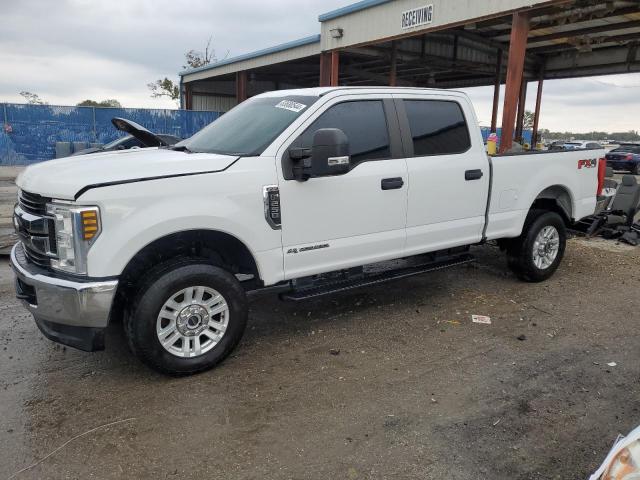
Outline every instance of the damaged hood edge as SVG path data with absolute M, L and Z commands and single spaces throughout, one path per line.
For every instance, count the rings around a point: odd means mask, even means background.
M 165 149 L 148 148 L 142 149 L 98 153 L 46 161 L 30 166 L 21 173 L 16 180 L 16 186 L 25 191 L 47 197 L 65 200 L 76 200 L 85 192 L 93 188 L 182 176 L 220 172 L 228 168 L 241 157 L 236 156 L 202 153 L 190 153 Z

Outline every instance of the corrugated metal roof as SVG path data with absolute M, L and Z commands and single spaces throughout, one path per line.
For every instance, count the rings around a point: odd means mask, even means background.
M 378 5 L 390 2 L 391 0 L 362 0 L 362 1 L 342 7 L 320 15 L 317 19 L 321 22 L 336 18 L 352 13 L 366 9 Z
M 396 74 L 398 85 L 441 86 L 445 88 L 490 85 L 495 81 L 496 51 L 501 50 L 506 60 L 511 32 L 511 14 L 521 8 L 531 11 L 531 30 L 528 35 L 525 71 L 528 79 L 538 78 L 540 65 L 546 63 L 545 78 L 560 78 L 640 71 L 640 52 L 632 46 L 640 37 L 640 0 L 589 1 L 586 7 L 583 0 L 486 0 L 482 2 L 467 0 L 425 0 L 433 4 L 438 14 L 429 26 L 407 32 L 400 30 L 400 23 L 388 20 L 413 4 L 418 0 L 365 0 L 322 15 L 320 20 L 335 19 L 322 22 L 322 36 L 316 35 L 227 60 L 200 69 L 182 72 L 182 81 L 186 83 L 225 77 L 220 81 L 232 81 L 231 75 L 239 71 L 257 71 L 251 83 L 268 78 L 273 82 L 268 88 L 283 88 L 283 81 L 294 87 L 317 85 L 319 69 L 318 54 L 336 47 L 340 49 L 340 84 L 345 85 L 387 84 L 391 69 L 391 52 L 396 49 Z M 344 37 L 336 38 L 329 34 L 330 28 L 344 28 Z M 453 4 L 466 3 L 467 9 L 454 8 Z
M 179 76 L 183 76 L 199 72 L 218 68 L 227 65 L 275 53 L 280 52 L 302 46 L 320 42 L 320 34 L 317 34 L 296 40 L 259 50 L 220 61 L 197 68 L 182 71 L 178 73 Z

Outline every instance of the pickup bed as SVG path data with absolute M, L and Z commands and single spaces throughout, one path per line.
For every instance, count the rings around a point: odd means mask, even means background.
M 173 146 L 103 153 L 46 162 L 27 168 L 17 181 L 20 190 L 13 220 L 21 240 L 11 252 L 17 292 L 47 338 L 86 350 L 104 349 L 104 330 L 109 322 L 122 318 L 130 348 L 149 366 L 169 374 L 189 374 L 210 368 L 226 357 L 240 340 L 247 320 L 247 295 L 255 292 L 277 290 L 286 298 L 298 300 L 463 263 L 471 259 L 468 246 L 494 240 L 507 252 L 508 264 L 521 280 L 541 281 L 551 276 L 563 259 L 567 225 L 594 212 L 604 176 L 604 150 L 584 150 L 487 156 L 472 105 L 464 93 L 429 89 L 368 87 L 285 90 L 261 94 L 239 105 L 193 136 Z

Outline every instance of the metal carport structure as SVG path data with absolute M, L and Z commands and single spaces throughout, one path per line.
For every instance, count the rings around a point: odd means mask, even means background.
M 495 131 L 498 125 L 498 109 L 501 84 L 506 84 L 503 110 L 501 151 L 511 148 L 511 137 L 521 138 L 528 82 L 538 83 L 533 134 L 536 138 L 544 80 L 636 72 L 640 71 L 638 48 L 640 40 L 640 0 L 427 0 L 428 5 L 412 0 L 365 0 L 319 16 L 321 34 L 180 73 L 183 103 L 186 108 L 227 110 L 238 102 L 263 91 L 287 88 L 336 85 L 346 86 L 389 85 L 446 88 L 458 88 L 494 85 L 494 97 L 491 129 Z

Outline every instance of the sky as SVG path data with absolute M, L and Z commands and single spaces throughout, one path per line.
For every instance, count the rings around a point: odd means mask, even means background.
M 0 17 L 0 95 L 0 102 L 24 102 L 19 92 L 24 90 L 33 92 L 52 105 L 73 105 L 85 99 L 101 100 L 114 97 L 127 107 L 176 108 L 172 100 L 151 98 L 146 84 L 166 76 L 175 80 L 184 63 L 184 53 L 190 49 L 203 50 L 210 36 L 218 58 L 230 57 L 310 35 L 319 33 L 318 15 L 353 2 L 349 0 L 238 0 L 233 2 L 217 0 L 55 0 L 3 1 Z M 640 74 L 545 81 L 540 126 L 555 131 L 617 131 L 640 130 Z M 481 125 L 490 124 L 492 87 L 465 89 L 472 98 Z M 533 111 L 536 83 L 529 85 L 527 108 Z

